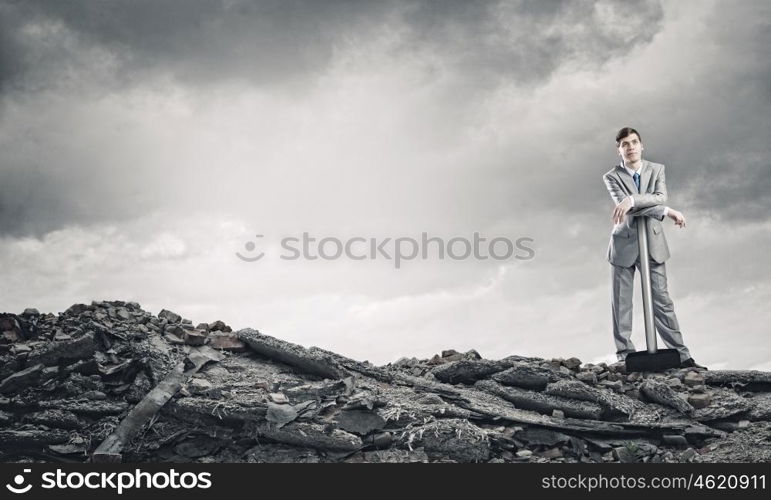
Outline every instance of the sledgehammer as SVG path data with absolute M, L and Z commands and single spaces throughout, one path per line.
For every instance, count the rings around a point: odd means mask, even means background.
M 647 234 L 648 216 L 636 217 L 639 251 L 644 319 L 647 350 L 630 353 L 626 358 L 626 373 L 644 371 L 657 372 L 680 367 L 680 359 L 679 352 L 675 349 L 667 349 L 657 350 L 657 340 L 653 317 L 653 308 Z

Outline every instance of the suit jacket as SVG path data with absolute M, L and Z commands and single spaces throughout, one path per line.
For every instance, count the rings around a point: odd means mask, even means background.
M 607 257 L 611 264 L 626 267 L 634 265 L 639 253 L 637 230 L 637 222 L 640 217 L 648 217 L 647 235 L 650 258 L 658 263 L 663 263 L 671 256 L 661 222 L 665 218 L 664 213 L 667 194 L 664 165 L 643 160 L 640 172 L 640 194 L 637 190 L 632 177 L 620 163 L 603 175 L 603 180 L 614 203 L 618 204 L 628 196 L 632 196 L 635 204 L 622 223 L 614 225 L 608 246 Z

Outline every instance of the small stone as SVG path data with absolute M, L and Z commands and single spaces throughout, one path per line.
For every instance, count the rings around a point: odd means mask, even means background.
M 267 396 L 275 403 L 280 404 L 286 404 L 290 403 L 288 398 L 285 394 L 281 393 L 271 393 Z
M 7 330 L 2 332 L 2 340 L 6 343 L 14 343 L 19 341 L 19 337 L 15 330 Z
M 229 332 L 233 330 L 221 320 L 217 320 L 212 323 L 209 323 L 209 330 L 213 332 L 214 331 L 215 331 Z
M 599 385 L 606 388 L 610 389 L 616 392 L 620 391 L 622 389 L 623 385 L 624 384 L 620 381 L 622 380 L 617 380 L 611 381 L 607 380 L 605 381 L 599 382 L 598 386 Z
M 623 374 L 627 373 L 625 361 L 619 361 L 608 366 L 608 371 Z
M 615 459 L 622 463 L 636 463 L 636 456 L 629 448 L 622 446 L 620 447 L 614 448 L 612 452 Z
M 624 391 L 624 394 L 628 397 L 632 399 L 639 400 L 640 398 L 640 392 L 638 388 L 631 388 Z
M 552 417 L 555 418 L 564 419 L 565 417 L 564 411 L 557 409 L 553 409 L 552 413 Z
M 580 381 L 590 385 L 596 385 L 598 381 L 596 373 L 592 371 L 585 371 L 577 373 L 576 377 Z
M 200 330 L 208 332 L 210 331 L 210 327 L 208 323 L 199 323 L 196 327 L 197 330 Z
M 184 340 L 185 344 L 193 346 L 199 346 L 203 345 L 206 341 L 206 336 L 203 332 L 195 331 L 186 331 L 184 335 Z
M 67 341 L 72 340 L 72 336 L 62 333 L 56 333 L 54 336 L 53 340 L 58 341 Z
M 194 378 L 190 380 L 187 386 L 188 391 L 192 394 L 204 394 L 214 386 L 210 381 L 202 378 Z
M 516 457 L 521 458 L 527 458 L 533 455 L 533 452 L 530 450 L 524 449 L 516 452 Z
M 539 456 L 550 459 L 554 459 L 556 458 L 563 457 L 563 453 L 561 449 L 559 448 L 552 448 L 538 453 Z
M 704 408 L 710 405 L 711 401 L 711 398 L 709 394 L 701 393 L 696 394 L 692 394 L 688 397 L 688 401 L 693 407 L 697 409 Z
M 86 399 L 95 400 L 104 400 L 108 397 L 107 396 L 104 392 L 96 390 L 91 391 L 84 392 L 84 393 L 80 396 Z
M 178 336 L 167 333 L 164 333 L 163 338 L 168 342 L 171 344 L 176 345 L 184 344 L 186 342 Z
M 476 350 L 472 349 L 470 350 L 465 352 L 463 356 L 465 360 L 479 360 L 483 359 L 481 355 L 476 351 Z
M 183 317 L 169 310 L 164 309 L 158 314 L 158 318 L 165 319 L 170 323 L 179 323 Z
M 123 308 L 119 308 L 121 309 L 117 309 L 116 314 L 117 318 L 123 320 L 128 320 L 130 319 L 130 315 L 128 311 Z
M 426 363 L 429 365 L 437 365 L 441 364 L 445 362 L 439 355 L 435 355 Z
M 750 421 L 748 420 L 740 420 L 738 423 L 737 427 L 740 429 L 743 429 L 749 427 L 750 423 Z
M 705 383 L 705 377 L 697 372 L 693 371 L 689 371 L 683 379 L 683 382 L 686 386 L 691 387 L 702 385 Z
M 567 359 L 562 362 L 563 366 L 564 366 L 573 371 L 577 371 L 579 370 L 582 363 L 581 360 L 575 357 L 572 357 Z
M 213 332 L 209 337 L 210 341 L 210 346 L 213 348 L 233 352 L 242 352 L 246 351 L 246 345 L 233 333 Z
M 164 333 L 174 335 L 180 338 L 184 338 L 186 330 L 176 323 L 172 325 L 166 325 L 164 328 Z
M 690 462 L 699 454 L 692 448 L 688 448 L 680 454 L 680 460 L 684 462 Z
M 662 440 L 667 444 L 678 446 L 688 446 L 689 443 L 685 437 L 680 435 L 663 435 Z
M 22 312 L 22 316 L 38 316 L 40 315 L 39 311 L 35 308 L 27 308 Z
M 17 344 L 12 347 L 12 349 L 13 353 L 17 355 L 23 354 L 32 351 L 31 347 L 25 344 Z

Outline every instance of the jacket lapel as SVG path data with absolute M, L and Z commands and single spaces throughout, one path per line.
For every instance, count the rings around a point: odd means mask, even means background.
M 652 168 L 647 160 L 643 160 L 641 168 L 642 172 L 641 173 L 641 192 L 644 193 L 648 192 L 648 189 L 652 172 Z
M 630 194 L 636 194 L 637 190 L 633 180 L 624 167 L 620 164 L 616 166 L 616 173 L 619 178 L 627 188 Z

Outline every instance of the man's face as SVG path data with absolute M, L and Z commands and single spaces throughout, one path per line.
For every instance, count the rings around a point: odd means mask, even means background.
M 633 133 L 621 139 L 618 148 L 619 155 L 624 159 L 624 163 L 634 163 L 640 161 L 641 158 L 642 144 L 637 134 Z

